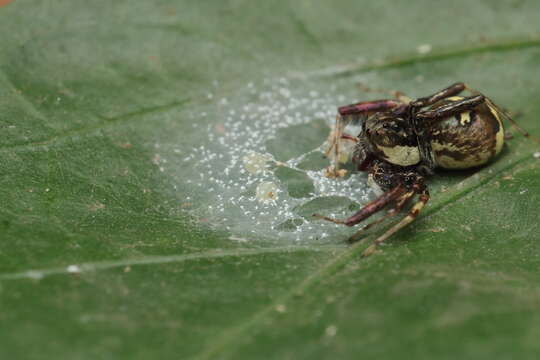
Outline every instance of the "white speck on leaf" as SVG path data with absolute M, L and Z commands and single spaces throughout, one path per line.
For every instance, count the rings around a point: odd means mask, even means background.
M 66 269 L 68 273 L 80 273 L 81 271 L 80 267 L 77 265 L 68 265 Z
M 429 44 L 422 44 L 417 47 L 417 52 L 422 55 L 430 53 L 432 50 L 432 46 Z
M 159 154 L 155 154 L 152 159 L 152 163 L 156 165 L 159 165 L 161 161 L 161 156 Z
M 334 325 L 329 325 L 325 330 L 325 335 L 329 337 L 334 337 L 337 333 L 338 328 Z

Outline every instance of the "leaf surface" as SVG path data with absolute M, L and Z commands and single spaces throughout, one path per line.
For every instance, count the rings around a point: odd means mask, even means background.
M 540 297 L 539 146 L 516 133 L 495 162 L 477 170 L 439 173 L 430 180 L 431 201 L 416 223 L 400 232 L 376 255 L 366 259 L 359 257 L 366 243 L 348 246 L 343 241 L 353 230 L 311 220 L 313 211 L 343 217 L 373 197 L 362 173 L 339 180 L 324 179 L 321 171 L 327 164 L 320 147 L 327 135 L 337 105 L 388 96 L 363 90 L 358 83 L 377 89 L 399 90 L 413 97 L 425 96 L 456 81 L 465 81 L 514 113 L 522 128 L 538 135 L 540 38 L 535 26 L 540 5 L 534 1 L 436 3 L 425 0 L 411 3 L 352 1 L 198 2 L 176 1 L 18 1 L 0 5 L 0 185 L 0 353 L 4 358 L 149 359 L 244 359 L 265 358 L 288 359 L 365 358 L 473 359 L 534 358 L 540 351 Z M 371 241 L 384 227 L 369 232 Z

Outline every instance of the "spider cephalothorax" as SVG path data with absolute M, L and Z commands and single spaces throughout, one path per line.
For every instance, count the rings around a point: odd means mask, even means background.
M 381 112 L 373 115 L 365 123 L 362 131 L 358 137 L 362 143 L 360 146 L 375 157 L 393 164 L 403 166 L 417 165 L 420 161 L 420 155 L 417 137 L 412 126 L 409 121 L 393 112 Z
M 398 213 L 412 197 L 418 194 L 420 198 L 404 218 L 376 240 L 363 254 L 371 254 L 377 246 L 394 233 L 414 220 L 429 199 L 429 193 L 424 182 L 425 176 L 433 174 L 435 168 L 456 169 L 464 169 L 482 165 L 490 161 L 501 151 L 504 141 L 503 117 L 512 120 L 488 98 L 469 88 L 463 83 L 456 83 L 430 96 L 413 100 L 403 97 L 395 100 L 389 99 L 356 103 L 338 108 L 338 113 L 329 151 L 333 163 L 328 172 L 337 176 L 342 175 L 338 170 L 340 155 L 340 139 L 357 142 L 353 152 L 352 160 L 359 170 L 368 172 L 370 180 L 382 194 L 346 220 L 338 220 L 319 215 L 316 216 L 338 223 L 353 226 L 389 205 L 392 209 L 387 214 L 376 221 L 365 226 L 350 239 L 356 239 L 359 233 L 377 223 Z M 362 127 L 361 133 L 355 136 L 342 133 L 345 127 L 350 122 L 360 123 Z M 464 90 L 469 90 L 473 95 L 466 97 L 456 96 Z

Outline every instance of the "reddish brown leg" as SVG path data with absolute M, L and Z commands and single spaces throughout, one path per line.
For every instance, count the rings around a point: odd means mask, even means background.
M 339 141 L 343 135 L 343 131 L 346 125 L 345 125 L 341 115 L 337 114 L 334 127 L 330 135 L 330 144 L 328 148 L 325 153 L 326 157 L 331 157 L 331 164 L 326 170 L 326 176 L 331 177 L 340 177 L 339 164 L 340 151 L 339 146 Z
M 421 111 L 415 115 L 420 119 L 442 119 L 450 116 L 455 115 L 467 110 L 470 110 L 483 103 L 487 100 L 483 95 L 473 95 L 475 96 L 466 97 L 460 100 L 449 103 L 432 110 Z
M 385 241 L 392 235 L 409 224 L 414 221 L 429 199 L 429 194 L 427 190 L 424 190 L 420 195 L 419 200 L 412 208 L 410 211 L 400 222 L 396 224 L 388 230 L 381 236 L 374 241 L 373 244 L 366 248 L 362 254 L 362 256 L 368 256 L 372 254 L 377 248 L 381 244 Z
M 410 103 L 411 107 L 419 109 L 419 108 L 427 106 L 432 105 L 441 100 L 458 94 L 464 90 L 468 89 L 464 83 L 460 82 L 453 84 L 446 88 L 430 96 L 417 99 Z
M 406 191 L 405 186 L 399 185 L 384 193 L 379 197 L 366 205 L 356 213 L 345 220 L 341 220 L 335 219 L 321 215 L 317 214 L 313 214 L 313 216 L 322 219 L 333 222 L 339 224 L 343 224 L 349 226 L 353 226 L 361 222 L 382 209 L 390 203 L 401 197 Z
M 349 134 L 343 133 L 339 137 L 333 133 L 330 135 L 331 140 L 330 141 L 331 143 L 328 149 L 326 150 L 325 154 L 328 158 L 332 154 L 332 165 L 327 170 L 327 176 L 332 177 L 340 177 L 339 170 L 339 165 L 341 152 L 340 146 L 339 139 L 352 141 L 356 143 L 359 141 L 357 137 Z M 336 128 L 341 125 L 336 124 Z M 338 131 L 342 132 L 343 128 Z
M 342 134 L 341 137 L 341 139 L 348 140 L 352 141 L 357 143 L 358 142 L 358 138 L 349 134 Z
M 385 99 L 379 100 L 361 102 L 349 105 L 342 106 L 338 108 L 338 112 L 341 116 L 352 115 L 361 115 L 365 114 L 390 110 L 398 106 L 403 105 L 403 103 L 399 101 L 390 99 Z
M 415 191 L 411 191 L 404 194 L 399 198 L 397 200 L 395 205 L 393 209 L 389 210 L 385 215 L 378 219 L 366 225 L 358 231 L 348 238 L 350 239 L 346 240 L 350 243 L 356 242 L 358 240 L 359 236 L 363 234 L 367 230 L 372 227 L 398 214 L 406 203 L 415 195 Z

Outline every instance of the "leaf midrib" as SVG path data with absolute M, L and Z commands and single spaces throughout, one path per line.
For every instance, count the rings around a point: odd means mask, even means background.
M 71 271 L 69 266 L 40 269 L 31 269 L 10 273 L 0 274 L 0 281 L 11 280 L 34 279 L 42 279 L 46 277 L 57 275 L 68 275 L 74 272 L 79 273 L 93 272 L 126 267 L 146 265 L 158 265 L 172 263 L 177 263 L 195 260 L 229 257 L 255 256 L 264 254 L 279 253 L 307 252 L 330 251 L 340 251 L 346 247 L 342 246 L 324 245 L 326 246 L 287 246 L 260 248 L 242 248 L 226 250 L 214 249 L 210 251 L 206 251 L 186 254 L 159 256 L 149 256 L 119 260 L 111 260 L 94 262 L 71 264 L 76 267 L 77 271 Z

